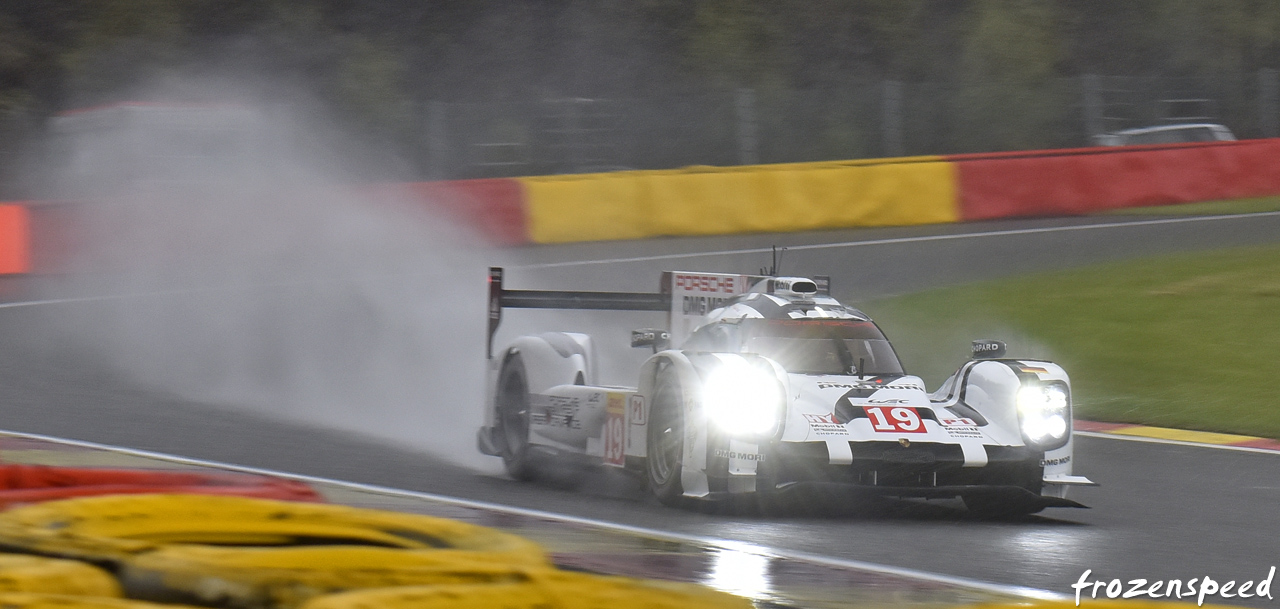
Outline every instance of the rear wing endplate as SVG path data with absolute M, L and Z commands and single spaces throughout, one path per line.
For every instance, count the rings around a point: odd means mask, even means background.
M 503 308 L 558 309 L 571 309 L 668 312 L 671 308 L 672 297 L 670 293 L 644 293 L 577 291 L 510 290 L 503 288 L 503 269 L 499 267 L 489 267 L 488 332 L 486 351 L 486 359 L 492 359 L 493 340 L 500 324 Z

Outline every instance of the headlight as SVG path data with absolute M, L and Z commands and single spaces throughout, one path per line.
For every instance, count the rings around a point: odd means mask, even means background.
M 1069 429 L 1070 405 L 1067 389 L 1059 384 L 1052 384 L 1024 386 L 1017 394 L 1017 405 L 1022 432 L 1028 440 L 1036 444 L 1053 444 L 1064 439 Z
M 742 436 L 766 434 L 774 430 L 780 420 L 784 404 L 784 397 L 780 383 L 772 371 L 753 365 L 747 360 L 740 357 L 726 357 L 706 375 L 702 388 L 702 402 L 705 413 L 709 420 L 728 434 Z

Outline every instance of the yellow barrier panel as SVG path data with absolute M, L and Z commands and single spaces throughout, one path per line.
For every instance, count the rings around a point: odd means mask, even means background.
M 75 561 L 26 555 L 0 554 L 0 593 L 40 593 L 111 597 L 121 597 L 122 593 L 119 584 L 109 573 L 91 565 Z
M 746 599 L 690 584 L 612 577 L 566 572 L 548 572 L 532 582 L 494 585 L 463 585 L 401 588 L 370 590 L 319 597 L 303 605 L 301 609 L 487 609 L 497 607 L 509 609 L 749 609 L 754 605 Z
M 665 235 L 707 235 L 752 232 L 782 232 L 858 226 L 882 226 L 953 222 L 959 219 L 954 166 L 939 156 L 865 161 L 811 163 L 722 168 L 696 167 L 667 171 L 644 171 L 522 178 L 526 191 L 530 239 L 537 243 L 646 238 Z

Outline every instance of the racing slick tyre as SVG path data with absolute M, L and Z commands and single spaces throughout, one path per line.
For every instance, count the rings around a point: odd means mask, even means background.
M 684 433 L 683 394 L 675 375 L 663 374 L 658 378 L 647 433 L 647 475 L 649 489 L 662 504 L 670 506 L 677 506 L 683 504 L 682 469 Z
M 522 481 L 529 481 L 537 478 L 538 470 L 535 463 L 535 456 L 530 449 L 529 437 L 531 416 L 527 377 L 521 357 L 517 354 L 510 354 L 504 363 L 498 377 L 496 401 L 498 436 L 501 440 L 501 454 L 505 469 L 512 478 Z

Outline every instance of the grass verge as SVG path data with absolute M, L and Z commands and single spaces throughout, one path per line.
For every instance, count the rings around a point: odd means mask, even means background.
M 1072 376 L 1077 418 L 1225 432 L 1280 439 L 1280 264 L 1280 247 L 1267 246 L 1158 257 L 943 289 L 862 303 L 861 308 L 873 316 L 893 341 L 909 371 L 922 376 L 933 388 L 967 358 L 969 340 L 982 338 L 1006 340 L 1012 357 L 1041 357 L 1060 362 Z
M 1107 215 L 1215 215 L 1241 214 L 1280 211 L 1280 197 L 1264 197 L 1258 198 L 1214 201 L 1156 206 L 1124 208 L 1103 212 Z

